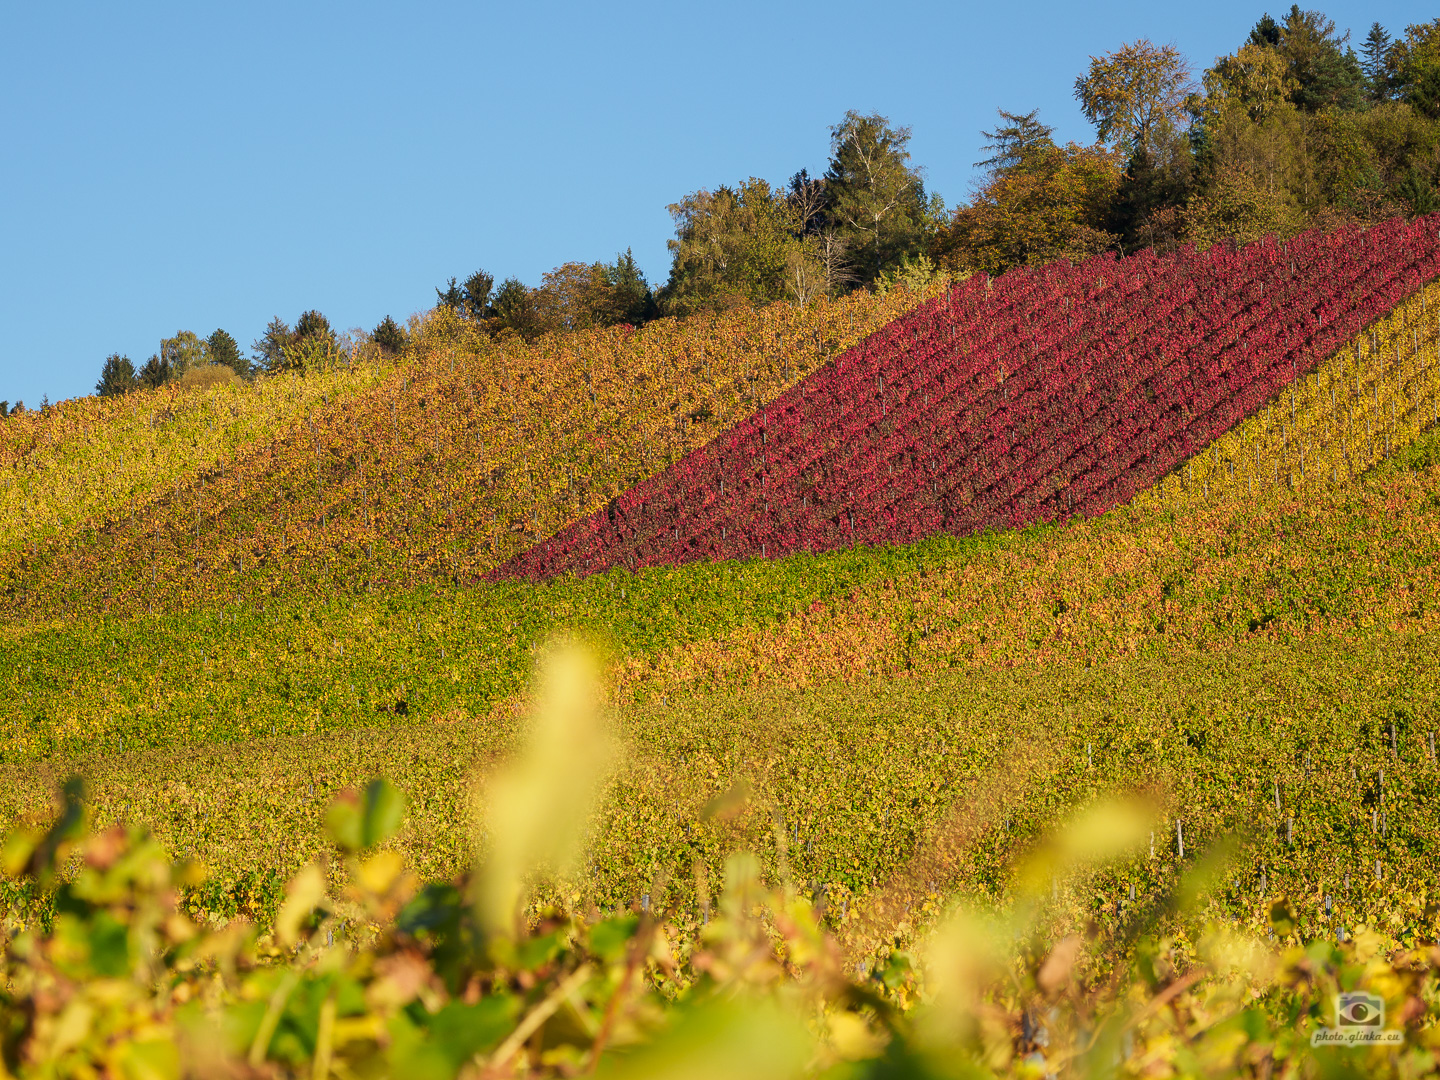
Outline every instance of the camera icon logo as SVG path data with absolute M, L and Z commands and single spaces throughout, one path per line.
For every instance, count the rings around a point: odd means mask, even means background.
M 1385 1010 L 1384 1002 L 1381 997 L 1363 992 L 1339 993 L 1336 1000 L 1337 1028 L 1378 1028 L 1383 1027 Z

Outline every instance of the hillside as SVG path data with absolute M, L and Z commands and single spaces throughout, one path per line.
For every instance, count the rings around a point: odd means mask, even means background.
M 1440 377 L 1421 351 L 1440 342 L 1434 321 L 1424 319 L 1429 292 L 1404 311 L 1398 306 L 1440 275 L 1436 218 L 1306 235 L 1288 243 L 1087 261 L 969 281 L 903 317 L 796 385 L 714 441 L 498 569 L 494 577 L 540 578 L 563 572 L 827 550 L 863 543 L 904 543 L 941 532 L 956 535 L 1101 513 L 1146 490 L 1206 448 L 1218 466 L 1221 436 L 1365 332 L 1325 373 L 1331 408 L 1321 412 L 1310 389 L 1302 428 L 1293 408 L 1281 442 L 1299 446 L 1301 481 L 1308 448 L 1312 474 L 1352 475 L 1377 457 L 1377 435 L 1385 452 L 1431 420 Z M 1281 460 L 1231 440 L 1223 459 L 1227 490 L 1278 484 Z
M 254 399 L 204 396 L 172 410 L 166 397 L 127 396 L 127 419 L 97 445 L 65 443 L 69 414 L 26 422 L 34 449 L 9 461 L 7 489 L 18 513 L 22 490 L 39 503 L 67 506 L 67 530 L 29 548 L 0 551 L 4 614 L 31 620 L 85 611 L 146 612 L 303 592 L 312 595 L 453 581 L 482 572 L 706 442 L 803 376 L 925 298 L 899 288 L 882 297 L 862 292 L 798 309 L 786 304 L 688 320 L 662 319 L 634 332 L 619 328 L 545 337 L 535 344 L 485 338 L 468 322 L 438 308 L 421 326 L 406 359 L 347 393 L 331 392 L 325 379 L 266 382 Z M 145 473 L 129 503 L 110 498 L 101 462 L 121 460 L 133 426 L 158 416 L 165 445 L 192 448 L 189 455 L 147 453 L 148 427 L 129 452 Z M 209 417 L 219 407 L 258 417 L 276 396 L 288 403 L 284 413 L 249 437 L 206 452 Z
M 533 346 L 477 338 L 461 320 L 432 316 L 411 354 L 388 367 L 308 384 L 262 383 L 283 407 L 214 397 L 174 400 L 174 426 L 153 436 L 140 394 L 112 429 L 30 418 L 9 475 L 66 512 L 4 557 L 12 586 L 0 632 L 0 817 L 49 822 L 66 775 L 86 778 L 97 824 L 142 827 L 181 862 L 185 908 L 202 921 L 246 917 L 271 926 L 304 873 L 338 896 L 371 872 L 338 859 L 325 831 L 335 797 L 381 773 L 410 798 L 403 822 L 377 858 L 410 867 L 440 895 L 485 844 L 485 779 L 527 739 L 535 660 L 557 635 L 578 634 L 602 650 L 620 759 L 594 815 L 586 862 L 563 886 L 543 876 L 535 903 L 593 915 L 660 910 L 699 941 L 734 851 L 755 852 L 762 882 L 801 902 L 847 963 L 879 963 L 915 943 L 955 896 L 997 905 L 1026 892 L 1025 860 L 1053 825 L 1117 790 L 1143 790 L 1159 807 L 1150 846 L 1083 879 L 1048 882 L 1047 935 L 1091 934 L 1102 975 L 1160 939 L 1191 950 L 1203 920 L 1258 939 L 1275 929 L 1312 948 L 1365 926 L 1395 947 L 1436 937 L 1434 800 L 1440 789 L 1440 432 L 1436 428 L 1435 252 L 1425 230 L 1395 225 L 1363 237 L 1027 272 L 922 298 L 904 294 L 547 339 Z M 813 493 L 851 498 L 866 542 L 838 544 L 806 529 Z M 649 492 L 712 502 L 676 558 L 676 529 Z M 139 459 L 129 486 L 74 487 L 103 452 Z M 0 907 L 43 920 L 53 896 L 4 881 Z M 1210 889 L 1181 913 L 1173 898 L 1204 872 Z M 205 440 L 217 409 L 249 424 Z

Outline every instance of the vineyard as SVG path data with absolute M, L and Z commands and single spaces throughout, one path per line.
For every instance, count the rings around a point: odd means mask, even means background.
M 0 555 L 7 615 L 27 620 L 88 611 L 122 613 L 165 611 L 241 598 L 449 582 L 482 572 L 704 443 L 825 361 L 925 298 L 898 289 L 881 298 L 863 293 L 798 309 L 783 305 L 721 317 L 657 321 L 636 332 L 619 328 L 546 338 L 534 345 L 492 342 L 448 311 L 436 310 L 417 330 L 412 359 L 350 395 L 286 378 L 270 394 L 288 402 L 290 424 L 220 459 L 153 463 L 149 499 L 110 516 L 94 504 L 85 534 Z M 61 506 L 96 497 L 80 494 L 124 451 L 82 443 L 58 466 L 64 420 L 34 422 L 31 454 L 10 464 L 7 489 L 18 513 L 22 498 Z M 208 399 L 187 411 L 158 413 L 168 445 L 190 445 L 216 405 Z M 249 402 L 256 427 L 269 398 Z M 154 415 L 136 405 L 141 421 Z
M 541 578 L 557 573 L 830 550 L 862 543 L 904 543 L 941 532 L 959 535 L 1105 512 L 1149 488 L 1208 446 L 1211 469 L 1224 467 L 1227 484 L 1250 491 L 1291 478 L 1290 445 L 1294 441 L 1302 483 L 1307 449 L 1311 474 L 1352 477 L 1400 438 L 1433 421 L 1439 380 L 1434 355 L 1440 323 L 1426 315 L 1429 292 L 1375 328 L 1373 324 L 1440 274 L 1440 242 L 1433 219 L 1225 250 L 1060 265 L 965 283 L 897 320 L 708 445 L 499 568 L 493 577 Z M 1332 411 L 1321 414 L 1311 385 L 1303 424 L 1292 402 L 1288 423 L 1265 416 L 1265 429 L 1278 431 L 1279 455 L 1246 438 L 1222 458 L 1217 439 L 1365 331 L 1350 360 L 1335 359 L 1321 375 Z
M 262 380 L 252 387 L 221 386 L 196 395 L 173 385 L 140 395 L 83 398 L 59 404 L 47 413 L 29 412 L 0 425 L 0 556 L 11 567 L 14 553 L 73 542 L 79 529 L 99 529 L 205 473 L 221 471 L 227 462 L 251 446 L 275 439 L 315 408 L 340 403 L 375 384 L 382 375 L 377 366 L 364 364 L 320 373 L 308 379 L 286 378 Z
M 405 354 L 243 386 L 73 402 L 0 425 L 0 982 L 0 1076 L 683 1075 L 867 1076 L 1082 1075 L 1307 1076 L 1337 989 L 1377 993 L 1408 1042 L 1343 1059 L 1361 1075 L 1420 1076 L 1434 1069 L 1440 988 L 1433 804 L 1440 787 L 1440 216 L 1273 242 L 1039 267 L 930 287 L 539 338 L 490 338 L 443 308 L 415 321 Z M 600 657 L 599 683 L 532 682 L 558 642 L 580 638 Z

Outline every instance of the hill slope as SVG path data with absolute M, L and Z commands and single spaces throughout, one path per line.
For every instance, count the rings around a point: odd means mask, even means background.
M 1008 273 L 993 282 L 973 279 L 903 317 L 796 385 L 712 442 L 501 567 L 493 577 L 543 578 L 556 573 L 835 549 L 859 543 L 901 543 L 942 532 L 958 535 L 1104 512 L 1154 484 L 1440 275 L 1436 218 L 1246 247 L 1064 264 Z M 1440 384 L 1434 364 L 1410 363 L 1409 396 L 1429 402 Z M 1440 335 L 1398 315 L 1414 335 L 1383 331 L 1411 359 Z M 1240 459 L 1240 480 L 1270 482 L 1273 461 Z M 1350 453 L 1354 432 L 1345 427 L 1347 475 L 1375 455 L 1375 445 Z M 1368 389 L 1399 374 L 1394 365 L 1376 366 L 1372 347 Z M 1398 431 L 1399 413 L 1386 417 L 1385 432 Z
M 483 572 L 710 439 L 828 359 L 926 298 L 898 289 L 883 297 L 862 293 L 797 309 L 785 304 L 718 317 L 659 321 L 635 332 L 620 328 L 548 337 L 533 345 L 488 339 L 441 309 L 419 326 L 408 358 L 355 394 L 310 394 L 292 423 L 220 460 L 202 458 L 157 474 L 151 484 L 158 496 L 110 514 L 91 499 L 84 525 L 25 551 L 0 551 L 4 615 L 32 619 L 84 611 L 145 612 L 302 592 L 312 595 L 453 580 Z M 38 462 L 27 467 L 54 500 L 76 483 Z

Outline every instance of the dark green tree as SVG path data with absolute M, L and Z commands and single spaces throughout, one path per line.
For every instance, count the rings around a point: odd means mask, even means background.
M 607 288 L 603 304 L 596 314 L 599 325 L 612 325 L 626 323 L 637 326 L 654 318 L 657 313 L 657 304 L 652 290 L 634 259 L 632 250 L 627 248 L 626 252 L 617 256 L 613 263 L 601 265 L 601 273 Z
M 242 354 L 237 342 L 230 334 L 222 329 L 217 328 L 207 339 L 209 362 L 226 365 L 243 378 L 248 378 L 251 373 L 251 364 L 249 359 Z
M 495 316 L 502 326 L 512 330 L 528 341 L 543 331 L 543 320 L 531 290 L 515 277 L 506 279 L 495 293 L 493 305 Z
M 482 319 L 491 315 L 491 300 L 494 284 L 494 276 L 483 270 L 478 270 L 465 279 L 463 293 L 463 313 L 474 319 Z
M 990 156 L 973 164 L 977 167 L 985 168 L 992 177 L 1011 169 L 1023 166 L 1039 152 L 1054 147 L 1052 127 L 1038 121 L 1038 108 L 1024 114 L 1015 114 L 997 108 L 997 112 L 1004 122 L 993 131 L 982 131 L 982 135 L 989 141 L 982 147 Z
M 302 313 L 295 326 L 294 337 L 299 341 L 318 340 L 322 341 L 333 342 L 336 336 L 327 318 L 320 312 L 312 309 Z
M 1359 109 L 1365 104 L 1366 79 L 1358 57 L 1347 45 L 1350 32 L 1337 36 L 1335 22 L 1316 10 L 1303 10 L 1293 3 L 1283 22 L 1278 23 L 1267 14 L 1252 29 L 1249 39 L 1251 43 L 1276 49 L 1285 60 L 1288 74 L 1293 86 L 1288 99 L 1299 108 L 1312 113 L 1332 106 L 1347 112 Z
M 450 278 L 446 290 L 436 289 L 438 305 L 447 307 L 464 317 L 475 319 L 482 319 L 493 315 L 492 297 L 494 276 L 481 269 L 473 273 L 460 285 L 454 277 Z
M 101 396 L 116 396 L 135 390 L 138 384 L 136 372 L 132 361 L 126 356 L 112 353 L 104 362 L 100 378 L 96 385 L 96 393 Z
M 405 346 L 407 339 L 406 331 L 388 314 L 372 332 L 371 339 L 387 353 L 397 353 Z
M 1440 195 L 1430 177 L 1420 169 L 1412 166 L 1403 178 L 1393 189 L 1394 196 L 1406 205 L 1412 215 L 1423 215 L 1432 213 L 1440 208 Z
M 1395 42 L 1391 51 L 1391 66 L 1393 73 L 1393 84 L 1401 99 L 1432 120 L 1440 118 L 1440 17 L 1428 23 L 1407 26 L 1403 38 Z
M 267 325 L 266 332 L 252 343 L 254 366 L 265 373 L 273 373 L 284 370 L 285 364 L 283 350 L 292 338 L 292 332 L 288 324 L 277 315 Z
M 137 374 L 137 382 L 140 387 L 151 389 L 156 389 L 170 381 L 173 373 L 169 361 L 157 355 L 153 354 L 140 369 Z
M 908 127 L 891 127 L 887 118 L 876 114 L 863 116 L 852 110 L 831 130 L 831 159 L 825 178 L 830 217 L 848 248 L 861 283 L 870 284 L 887 268 L 898 264 L 903 258 L 923 253 L 934 227 L 920 170 L 911 166 L 907 147 L 912 133 Z
M 442 306 L 463 314 L 465 309 L 465 298 L 464 289 L 457 284 L 457 278 L 452 276 L 449 280 L 447 288 L 443 291 L 436 287 L 437 301 L 437 306 Z
M 1371 101 L 1377 103 L 1390 100 L 1393 95 L 1392 49 L 1393 43 L 1390 35 L 1377 20 L 1372 26 L 1361 49 L 1361 66 L 1366 82 L 1367 93 Z
M 1128 253 L 1147 247 L 1170 248 L 1179 240 L 1180 212 L 1192 192 L 1195 170 L 1193 152 L 1188 136 L 1171 130 L 1163 137 L 1152 138 L 1147 145 L 1139 145 L 1130 157 L 1118 189 L 1115 194 L 1106 228 L 1120 236 L 1121 251 Z

